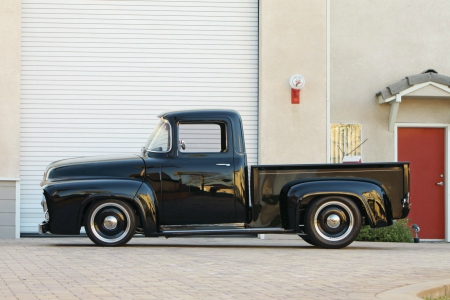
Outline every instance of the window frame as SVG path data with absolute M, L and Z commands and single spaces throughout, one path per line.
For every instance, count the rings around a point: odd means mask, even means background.
M 220 151 L 207 152 L 203 151 L 189 152 L 185 152 L 181 151 L 178 145 L 178 152 L 183 155 L 196 154 L 220 154 L 229 152 L 229 142 L 228 138 L 229 134 L 228 132 L 229 128 L 227 121 L 217 120 L 181 120 L 177 122 L 177 140 L 179 144 L 181 139 L 180 136 L 180 124 L 190 124 L 194 125 L 207 124 L 218 125 L 220 130 L 220 146 L 222 150 Z
M 168 129 L 169 135 L 169 146 L 168 150 L 158 151 L 149 149 L 151 143 L 151 139 L 153 132 L 152 133 L 149 138 L 148 140 L 145 149 L 146 147 L 147 152 L 156 153 L 168 153 L 172 151 L 173 141 L 173 132 L 172 127 L 170 123 L 167 119 L 161 118 L 160 117 L 160 122 L 158 122 L 157 126 L 160 126 L 160 123 L 163 122 L 169 125 L 169 131 Z

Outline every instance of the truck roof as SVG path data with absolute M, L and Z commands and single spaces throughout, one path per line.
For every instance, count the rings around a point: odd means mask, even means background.
M 221 117 L 228 117 L 232 119 L 238 117 L 240 120 L 240 116 L 238 112 L 234 110 L 212 109 L 206 109 L 202 110 L 184 110 L 165 112 L 158 115 L 158 117 L 168 118 L 172 117 L 185 118 L 200 118 Z

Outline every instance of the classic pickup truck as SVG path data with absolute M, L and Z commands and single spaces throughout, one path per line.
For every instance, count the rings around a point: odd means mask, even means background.
M 407 217 L 410 209 L 409 192 L 409 163 L 320 164 L 300 165 L 253 165 L 249 175 L 241 117 L 236 111 L 222 110 L 172 111 L 159 115 L 160 120 L 140 154 L 125 156 L 104 156 L 67 159 L 52 163 L 46 169 L 41 184 L 43 191 L 41 204 L 45 214 L 45 221 L 38 225 L 40 234 L 50 232 L 54 234 L 79 235 L 83 225 L 88 236 L 95 244 L 105 246 L 118 246 L 126 244 L 136 233 L 149 237 L 165 236 L 170 237 L 191 235 L 248 234 L 295 234 L 310 244 L 325 248 L 342 248 L 353 242 L 357 236 L 362 225 L 367 224 L 374 228 L 392 225 L 394 220 Z

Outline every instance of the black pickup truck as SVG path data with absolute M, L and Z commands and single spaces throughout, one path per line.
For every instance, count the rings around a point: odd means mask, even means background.
M 169 237 L 192 235 L 247 234 L 296 234 L 310 244 L 325 248 L 342 248 L 353 242 L 364 223 L 374 227 L 390 226 L 394 219 L 405 218 L 409 212 L 409 163 L 369 163 L 348 165 L 338 164 L 292 165 L 253 165 L 249 175 L 241 117 L 237 112 L 225 110 L 197 110 L 193 111 L 178 111 L 161 114 L 159 122 L 139 155 L 74 158 L 55 162 L 47 167 L 41 184 L 43 188 L 42 205 L 46 220 L 39 224 L 39 233 L 50 232 L 54 234 L 78 235 L 83 225 L 88 236 L 95 244 L 105 246 L 117 246 L 126 244 L 135 234 L 143 234 L 148 237 L 164 236 Z

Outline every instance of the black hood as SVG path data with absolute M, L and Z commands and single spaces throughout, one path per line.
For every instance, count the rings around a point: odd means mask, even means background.
M 143 179 L 145 175 L 145 164 L 142 158 L 138 155 L 109 155 L 107 156 L 81 157 L 61 160 L 52 163 L 46 168 L 41 186 L 42 186 L 49 182 L 63 180 L 76 180 L 99 179 L 116 178 Z

